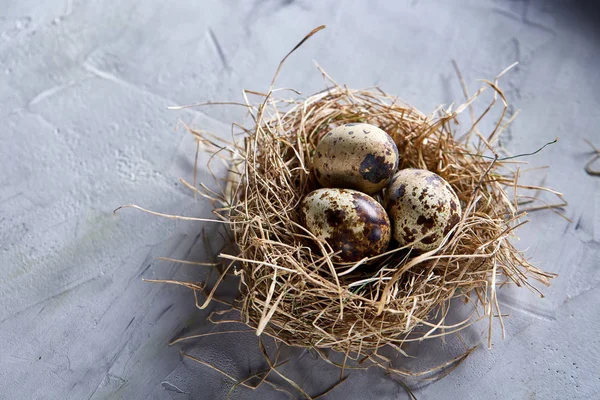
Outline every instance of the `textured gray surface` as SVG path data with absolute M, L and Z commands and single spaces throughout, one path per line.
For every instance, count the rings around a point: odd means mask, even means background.
M 157 210 L 185 215 L 208 215 L 208 205 L 196 201 L 178 182 L 179 177 L 190 178 L 194 149 L 190 136 L 173 129 L 178 120 L 224 135 L 242 115 L 238 109 L 224 107 L 181 112 L 167 111 L 165 106 L 211 100 L 239 100 L 242 88 L 265 89 L 280 58 L 309 30 L 324 23 L 329 26 L 301 49 L 285 67 L 278 84 L 311 93 L 324 85 L 311 60 L 317 60 L 337 81 L 359 88 L 377 84 L 424 110 L 463 99 L 449 60 L 455 58 L 473 89 L 475 78 L 489 78 L 517 59 L 521 65 L 503 79 L 507 95 L 522 112 L 503 142 L 509 150 L 534 149 L 558 135 L 562 140 L 532 160 L 534 165 L 552 165 L 545 183 L 564 192 L 571 204 L 566 214 L 576 222 L 570 225 L 550 212 L 539 212 L 521 232 L 521 245 L 537 264 L 560 275 L 543 301 L 523 291 L 503 294 L 507 340 L 497 338 L 491 351 L 482 346 L 448 378 L 417 388 L 420 399 L 449 398 L 516 399 L 593 398 L 600 390 L 598 359 L 600 355 L 600 179 L 585 176 L 586 138 L 600 146 L 600 58 L 596 11 L 590 2 L 461 0 L 361 1 L 341 4 L 333 1 L 147 1 L 108 2 L 8 0 L 0 11 L 0 399 L 209 399 L 226 397 L 231 382 L 205 367 L 179 358 L 179 346 L 167 347 L 168 341 L 183 330 L 212 331 L 185 288 L 141 282 L 141 278 L 200 279 L 207 269 L 156 261 L 157 256 L 204 260 L 198 224 L 176 222 L 127 211 L 114 218 L 111 210 L 130 201 Z M 251 334 L 230 335 L 220 339 L 206 338 L 190 344 L 189 351 L 241 378 L 265 366 Z M 378 371 L 355 373 L 328 398 L 406 398 L 401 386 Z M 326 388 L 339 373 L 301 353 L 286 371 L 314 394 Z M 286 398 L 264 386 L 255 392 L 237 389 L 234 398 Z

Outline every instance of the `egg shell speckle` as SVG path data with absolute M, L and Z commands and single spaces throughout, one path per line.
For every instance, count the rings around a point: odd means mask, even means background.
M 347 188 L 359 190 L 368 194 L 374 194 L 386 187 L 398 167 L 399 155 L 397 147 L 393 140 L 386 132 L 375 126 L 363 123 L 351 123 L 335 128 L 322 137 L 316 148 L 313 164 L 314 173 L 321 186 L 331 188 Z
M 412 247 L 419 250 L 426 251 L 437 248 L 449 231 L 461 220 L 461 206 L 458 197 L 450 185 L 440 176 L 430 171 L 418 169 L 405 169 L 400 171 L 394 176 L 386 193 L 385 202 L 385 207 L 389 214 L 393 229 L 393 235 L 401 247 L 412 243 Z
M 347 189 L 325 188 L 316 190 L 310 193 L 303 199 L 300 209 L 301 218 L 305 227 L 318 238 L 323 239 L 331 246 L 334 251 L 341 251 L 339 258 L 345 262 L 352 262 L 379 254 L 386 250 L 391 238 L 391 227 L 389 218 L 383 206 L 371 197 L 358 191 Z

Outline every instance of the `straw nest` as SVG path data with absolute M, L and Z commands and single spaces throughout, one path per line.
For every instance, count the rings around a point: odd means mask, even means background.
M 216 220 L 160 214 L 134 205 L 128 205 L 158 215 L 187 220 L 220 222 L 225 227 L 233 250 L 219 255 L 222 262 L 221 276 L 210 289 L 203 283 L 160 281 L 183 285 L 198 293 L 208 296 L 200 308 L 204 308 L 214 299 L 219 285 L 228 274 L 239 277 L 239 297 L 231 306 L 240 313 L 240 321 L 256 330 L 257 335 L 265 334 L 289 345 L 315 349 L 322 356 L 320 349 L 329 348 L 345 354 L 343 369 L 347 358 L 370 361 L 391 371 L 389 364 L 375 350 L 387 345 L 402 353 L 405 343 L 456 333 L 483 318 L 489 321 L 488 344 L 491 344 L 493 320 L 497 318 L 503 328 L 496 289 L 508 283 L 540 293 L 532 281 L 548 285 L 555 275 L 535 267 L 511 243 L 528 210 L 566 206 L 560 193 L 544 187 L 520 184 L 519 157 L 536 153 L 509 156 L 498 146 L 498 139 L 516 114 L 508 116 L 508 103 L 497 81 L 510 67 L 492 81 L 484 81 L 480 89 L 470 96 L 459 72 L 466 102 L 458 107 L 440 108 L 428 115 L 380 89 L 354 90 L 338 84 L 319 68 L 329 84 L 325 90 L 304 98 L 292 89 L 273 90 L 273 83 L 285 59 L 322 26 L 303 39 L 282 61 L 267 93 L 244 91 L 244 103 L 204 103 L 240 105 L 247 108 L 250 123 L 245 126 L 235 124 L 230 141 L 201 130 L 189 129 L 203 149 L 211 155 L 211 162 L 220 159 L 226 163 L 228 172 L 226 179 L 215 178 L 217 189 L 200 184 L 184 184 L 213 201 Z M 306 194 L 318 187 L 311 170 L 315 147 L 321 137 L 336 126 L 357 122 L 369 123 L 386 131 L 396 142 L 400 155 L 399 168 L 420 168 L 435 172 L 451 185 L 462 203 L 463 217 L 437 249 L 422 253 L 392 246 L 385 254 L 343 265 L 337 264 L 335 254 L 326 243 L 317 239 L 299 223 L 299 204 Z M 475 311 L 459 322 L 448 323 L 450 301 L 456 297 L 471 305 Z M 544 192 L 559 197 L 559 203 L 549 204 L 539 195 Z M 470 123 L 459 125 L 460 113 L 469 115 Z M 255 105 L 248 100 L 252 94 L 262 99 Z M 489 103 L 480 104 L 487 90 Z
M 321 70 L 332 85 L 319 93 L 303 98 L 284 90 L 265 93 L 246 92 L 245 103 L 251 117 L 250 126 L 241 127 L 228 142 L 201 131 L 192 130 L 200 145 L 214 156 L 225 160 L 229 173 L 219 190 L 202 190 L 203 194 L 215 201 L 215 213 L 228 227 L 234 245 L 232 253 L 219 255 L 225 263 L 224 275 L 235 273 L 240 279 L 240 296 L 235 306 L 241 313 L 242 321 L 255 329 L 257 334 L 265 333 L 290 345 L 312 348 L 329 348 L 348 354 L 362 355 L 388 344 L 401 352 L 403 343 L 455 333 L 482 318 L 489 318 L 491 334 L 492 318 L 500 316 L 496 292 L 500 286 L 510 283 L 537 291 L 531 280 L 547 285 L 554 275 L 535 268 L 511 242 L 515 229 L 524 223 L 522 204 L 527 203 L 530 209 L 552 207 L 533 203 L 538 196 L 525 191 L 558 193 L 546 188 L 519 184 L 514 157 L 503 155 L 497 147 L 498 139 L 510 121 L 506 114 L 508 104 L 496 80 L 487 82 L 462 105 L 456 108 L 438 109 L 429 116 L 379 89 L 351 90 L 334 82 Z M 336 265 L 333 250 L 300 225 L 298 212 L 300 200 L 318 185 L 311 172 L 314 150 L 321 136 L 336 126 L 352 122 L 365 122 L 379 127 L 392 136 L 400 152 L 400 168 L 420 168 L 435 172 L 449 182 L 459 196 L 464 211 L 462 219 L 436 250 L 418 254 L 407 248 L 391 248 L 384 254 L 352 264 Z M 450 301 L 459 297 L 479 310 L 459 323 L 446 324 Z M 491 101 L 477 117 L 471 107 L 485 90 L 492 91 Z M 457 124 L 459 113 L 470 109 L 471 121 L 469 128 Z M 498 110 L 488 133 L 479 130 L 483 119 L 492 115 L 497 106 Z M 248 93 L 263 96 L 256 106 L 248 101 Z

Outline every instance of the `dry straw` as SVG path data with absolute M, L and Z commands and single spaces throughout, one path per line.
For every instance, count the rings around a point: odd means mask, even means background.
M 515 229 L 526 222 L 524 204 L 531 209 L 562 207 L 562 194 L 544 187 L 519 184 L 519 167 L 523 162 L 512 157 L 499 155 L 498 139 L 511 120 L 507 115 L 508 103 L 497 81 L 506 71 L 492 81 L 483 81 L 479 91 L 469 95 L 461 78 L 467 101 L 459 107 L 437 110 L 429 116 L 379 89 L 352 90 L 335 82 L 320 69 L 330 84 L 326 90 L 302 99 L 287 90 L 269 90 L 266 94 L 244 91 L 244 102 L 252 121 L 248 127 L 237 126 L 231 140 L 227 141 L 203 131 L 192 130 L 201 148 L 227 163 L 229 174 L 218 190 L 210 190 L 204 185 L 190 187 L 214 202 L 218 221 L 225 224 L 234 244 L 232 252 L 219 255 L 224 264 L 222 276 L 199 307 L 204 308 L 213 299 L 216 288 L 225 276 L 233 273 L 239 277 L 240 298 L 233 306 L 241 312 L 241 320 L 261 334 L 267 334 L 289 345 L 316 349 L 331 348 L 355 360 L 367 359 L 378 365 L 390 367 L 375 350 L 387 345 L 402 353 L 404 344 L 459 332 L 482 318 L 489 319 L 489 342 L 495 316 L 503 327 L 497 295 L 497 289 L 508 283 L 538 291 L 532 280 L 548 285 L 554 276 L 532 265 L 511 243 Z M 400 152 L 400 168 L 421 168 L 435 172 L 449 182 L 460 198 L 464 211 L 462 219 L 437 249 L 416 255 L 408 248 L 393 248 L 384 254 L 352 264 L 335 265 L 332 249 L 298 224 L 298 205 L 306 194 L 318 186 L 311 173 L 312 156 L 320 137 L 334 127 L 351 122 L 364 122 L 380 127 L 394 138 Z M 458 323 L 446 323 L 450 302 L 456 297 L 474 305 L 474 312 Z M 492 91 L 491 102 L 478 117 L 473 107 L 485 91 Z M 470 127 L 456 132 L 458 117 L 464 111 L 471 115 Z M 560 203 L 550 205 L 541 201 L 538 195 L 544 191 L 558 196 Z M 204 290 L 204 285 L 176 282 L 193 289 L 195 294 Z M 495 118 L 488 133 L 480 130 L 486 118 Z M 259 104 L 252 104 L 249 95 L 262 96 Z

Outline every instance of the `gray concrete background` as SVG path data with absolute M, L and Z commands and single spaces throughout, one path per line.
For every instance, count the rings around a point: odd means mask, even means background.
M 127 210 L 114 218 L 111 210 L 130 201 L 155 210 L 184 215 L 207 216 L 209 205 L 196 201 L 178 182 L 179 177 L 191 178 L 194 143 L 183 130 L 173 131 L 178 120 L 223 135 L 243 116 L 239 109 L 223 107 L 169 112 L 166 106 L 212 100 L 239 100 L 242 88 L 265 90 L 280 58 L 306 33 L 322 23 L 329 26 L 298 51 L 284 68 L 277 84 L 312 93 L 324 85 L 312 62 L 313 58 L 338 81 L 356 88 L 379 85 L 425 111 L 463 98 L 449 60 L 456 59 L 473 91 L 477 78 L 489 78 L 517 59 L 521 64 L 502 81 L 508 97 L 522 112 L 502 142 L 510 151 L 531 150 L 560 135 L 560 142 L 531 159 L 534 166 L 551 165 L 545 183 L 564 192 L 571 206 L 565 212 L 575 223 L 570 224 L 550 212 L 538 212 L 520 233 L 520 245 L 537 264 L 560 275 L 542 300 L 524 291 L 506 291 L 502 298 L 507 337 L 503 342 L 496 333 L 492 350 L 481 347 L 448 378 L 416 387 L 419 399 L 589 399 L 600 392 L 600 285 L 600 179 L 587 176 L 582 169 L 590 152 L 584 137 L 600 145 L 600 63 L 598 19 L 593 2 L 460 0 L 366 1 L 127 1 L 7 1 L 0 10 L 0 399 L 224 399 L 232 383 L 204 366 L 180 358 L 180 346 L 167 347 L 169 340 L 185 332 L 209 332 L 217 329 L 203 320 L 208 313 L 195 310 L 190 292 L 183 288 L 142 282 L 142 278 L 201 280 L 208 269 L 157 261 L 156 256 L 207 260 L 199 235 L 203 226 L 158 218 Z M 192 341 L 184 349 L 240 378 L 266 367 L 251 333 Z M 400 385 L 380 371 L 355 373 L 327 398 L 394 399 L 407 397 Z M 338 372 L 300 352 L 289 351 L 294 358 L 285 370 L 311 393 L 318 393 L 337 378 Z M 243 389 L 235 390 L 233 399 L 287 398 L 265 386 L 254 392 Z M 431 348 L 446 350 L 449 345 L 426 345 L 424 364 L 435 361 Z M 210 179 L 204 170 L 199 179 Z

